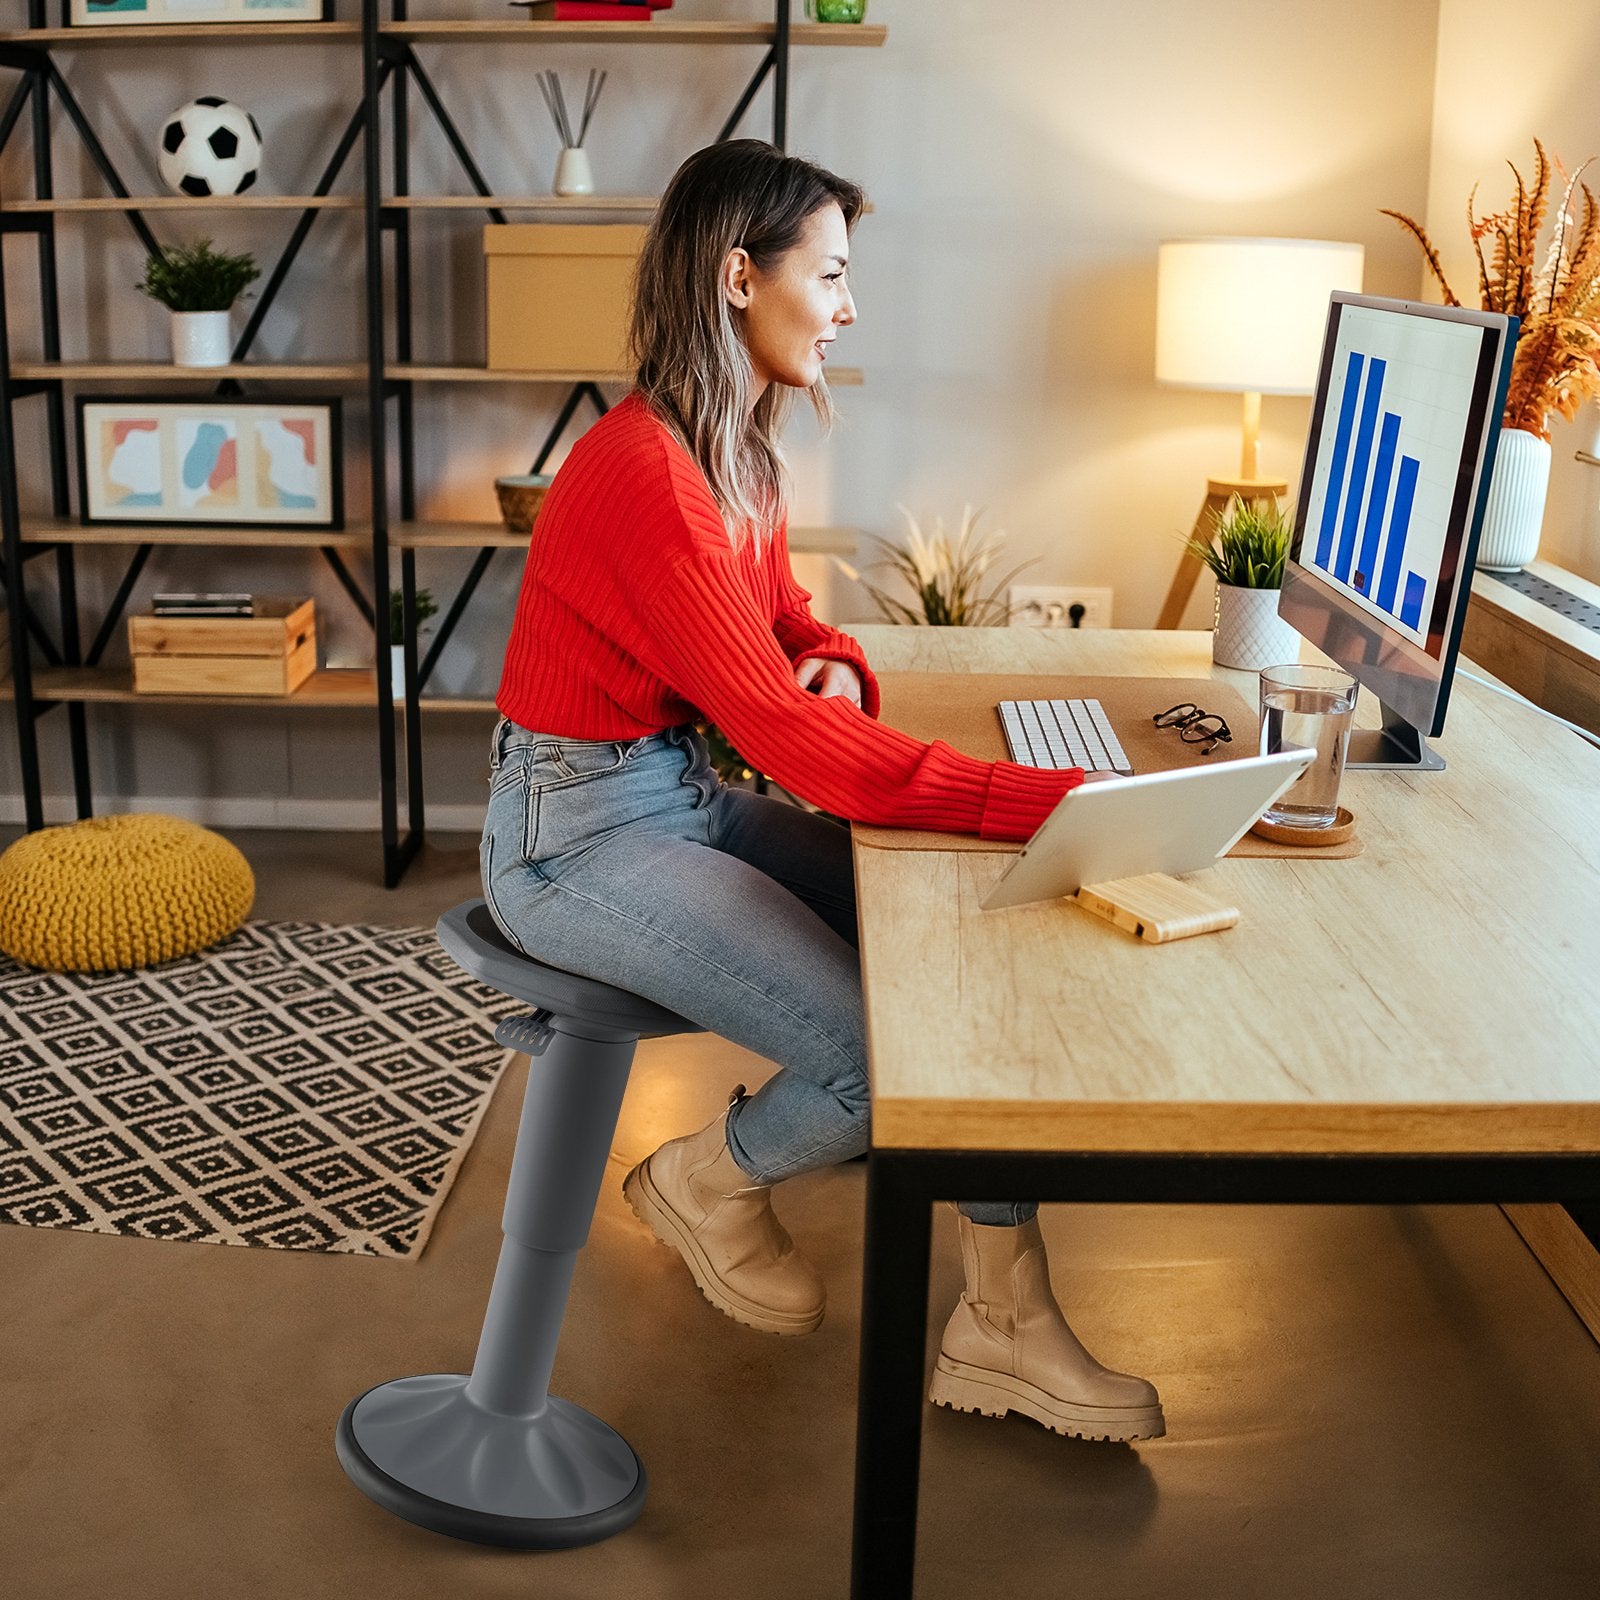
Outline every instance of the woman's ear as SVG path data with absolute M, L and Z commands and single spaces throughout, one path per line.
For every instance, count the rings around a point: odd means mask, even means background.
M 737 309 L 746 309 L 750 301 L 751 259 L 741 247 L 733 247 L 725 259 L 723 271 L 723 287 L 726 300 Z

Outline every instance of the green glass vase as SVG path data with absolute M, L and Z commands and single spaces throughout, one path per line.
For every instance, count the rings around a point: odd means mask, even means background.
M 867 7 L 867 0 L 806 0 L 805 13 L 808 19 L 815 22 L 849 24 L 863 22 Z

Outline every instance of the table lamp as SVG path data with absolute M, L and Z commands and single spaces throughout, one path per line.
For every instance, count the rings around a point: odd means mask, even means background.
M 1195 523 L 1194 538 L 1207 539 L 1232 498 L 1274 503 L 1289 489 L 1287 480 L 1260 476 L 1259 432 L 1262 394 L 1310 395 L 1314 390 L 1331 292 L 1361 289 L 1364 249 L 1360 244 L 1306 239 L 1262 238 L 1200 238 L 1165 241 L 1159 246 L 1156 378 L 1166 386 L 1240 393 L 1243 397 L 1243 433 L 1239 476 L 1208 478 L 1207 496 Z M 1161 628 L 1177 628 L 1202 565 L 1185 551 L 1156 625 Z

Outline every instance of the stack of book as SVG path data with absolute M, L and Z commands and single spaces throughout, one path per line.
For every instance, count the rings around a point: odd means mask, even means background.
M 225 616 L 248 617 L 253 615 L 253 596 L 248 593 L 226 592 L 170 592 L 153 595 L 152 614 L 159 616 Z
M 654 11 L 669 8 L 674 0 L 509 0 L 512 4 L 527 12 L 531 20 L 574 22 L 579 21 L 604 21 L 637 22 L 649 21 Z

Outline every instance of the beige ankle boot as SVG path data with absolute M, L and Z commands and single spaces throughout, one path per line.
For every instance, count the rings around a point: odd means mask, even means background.
M 800 1253 L 770 1207 L 770 1188 L 753 1185 L 726 1147 L 726 1111 L 699 1132 L 666 1143 L 627 1175 L 622 1188 L 633 1211 L 661 1240 L 679 1250 L 706 1299 L 735 1320 L 760 1330 L 783 1335 L 813 1332 L 823 1319 L 825 1288 L 814 1266 Z
M 963 1214 L 959 1226 L 966 1285 L 961 1300 L 946 1326 L 928 1398 L 935 1404 L 997 1417 L 1015 1410 L 1066 1436 L 1121 1441 L 1162 1436 L 1166 1430 L 1157 1390 L 1145 1379 L 1105 1369 L 1085 1350 L 1066 1321 L 1051 1291 L 1046 1254 L 1036 1218 L 1018 1227 L 975 1225 Z

